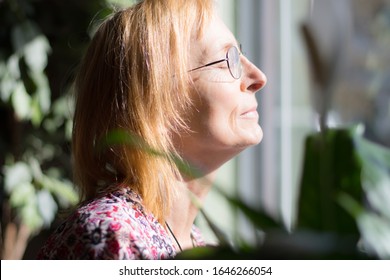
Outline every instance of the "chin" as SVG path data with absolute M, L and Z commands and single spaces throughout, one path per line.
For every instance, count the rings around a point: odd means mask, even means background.
M 259 125 L 259 130 L 257 138 L 257 142 L 254 144 L 256 145 L 260 143 L 262 141 L 263 137 L 263 131 Z
M 254 129 L 246 133 L 245 141 L 242 141 L 241 146 L 244 148 L 256 145 L 260 143 L 262 141 L 263 137 L 263 132 L 260 126 L 259 126 Z
M 248 142 L 248 146 L 252 146 L 260 144 L 263 138 L 263 135 L 260 136 L 256 139 L 255 139 L 249 143 Z

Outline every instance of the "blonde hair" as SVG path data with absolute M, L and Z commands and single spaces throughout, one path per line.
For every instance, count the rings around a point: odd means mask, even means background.
M 108 19 L 104 21 L 96 31 L 81 65 L 75 84 L 76 94 L 76 107 L 74 119 L 73 136 L 74 175 L 81 192 L 82 201 L 94 198 L 99 194 L 98 188 L 103 186 L 103 192 L 108 192 L 112 186 L 126 185 L 140 194 L 147 209 L 163 222 L 170 209 L 174 182 L 178 175 L 178 170 L 172 158 L 166 158 L 153 155 L 142 149 L 125 145 L 116 146 L 99 153 L 96 145 L 109 131 L 119 128 L 139 137 L 150 147 L 168 155 L 177 155 L 172 142 L 172 134 L 186 127 L 183 114 L 191 105 L 189 94 L 191 83 L 188 73 L 188 59 L 191 39 L 200 37 L 208 19 L 212 13 L 213 5 L 211 0 L 144 0 L 126 9 L 116 12 Z

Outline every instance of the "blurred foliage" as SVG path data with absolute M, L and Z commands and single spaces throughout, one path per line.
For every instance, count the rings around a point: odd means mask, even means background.
M 351 129 L 330 129 L 322 133 L 315 134 L 308 137 L 306 143 L 306 152 L 303 170 L 299 208 L 298 227 L 310 228 L 317 231 L 336 232 L 342 236 L 354 236 L 360 242 L 356 244 L 362 252 L 374 257 L 390 259 L 390 221 L 389 217 L 390 187 L 390 150 L 368 140 L 363 137 L 364 130 L 362 125 Z
M 389 30 L 385 28 L 390 22 L 390 2 L 379 0 L 370 3 L 361 1 L 349 2 L 345 7 L 352 11 L 355 31 L 352 35 L 346 26 L 350 26 L 349 17 L 335 16 L 334 21 L 340 26 L 345 26 L 333 31 L 333 38 L 327 38 L 337 42 L 346 42 L 343 44 L 329 44 L 327 49 L 320 43 L 324 41 L 321 31 L 313 25 L 313 21 L 305 22 L 302 27 L 303 40 L 306 46 L 313 77 L 314 94 L 321 103 L 321 110 L 316 111 L 320 114 L 320 133 L 307 137 L 299 206 L 299 226 L 311 226 L 317 230 L 336 231 L 340 233 L 359 236 L 359 248 L 370 256 L 381 258 L 390 259 L 390 222 L 389 215 L 390 195 L 390 149 L 374 142 L 388 144 L 388 139 L 380 135 L 387 125 L 374 129 L 371 120 L 356 116 L 363 113 L 355 110 L 353 119 L 346 117 L 356 104 L 365 104 L 360 95 L 361 88 L 370 92 L 365 96 L 388 108 L 390 95 L 384 77 L 390 73 L 389 68 L 382 63 L 390 58 L 385 45 L 390 35 Z M 351 129 L 341 128 L 329 129 L 328 114 L 335 109 L 331 101 L 338 102 L 347 94 L 351 97 L 338 105 L 338 110 L 346 123 L 364 123 Z M 374 108 L 379 115 L 374 114 L 373 119 L 379 119 L 388 124 L 390 115 L 384 115 Z M 368 68 L 372 75 L 367 75 L 356 84 L 351 81 L 351 77 L 361 76 L 362 72 L 367 74 Z M 340 85 L 345 81 L 358 87 L 345 88 L 340 93 Z M 344 41 L 340 38 L 352 38 L 352 41 Z M 368 52 L 358 52 L 359 48 Z M 301 214 L 306 214 L 303 220 Z
M 222 195 L 250 220 L 257 230 L 263 234 L 262 242 L 256 246 L 251 246 L 236 242 L 228 243 L 222 239 L 221 246 L 190 249 L 176 256 L 180 259 L 390 259 L 390 189 L 390 150 L 363 138 L 363 130 L 361 126 L 352 128 L 329 129 L 323 132 L 313 133 L 307 137 L 305 145 L 305 155 L 300 190 L 297 223 L 293 230 L 289 232 L 260 209 L 252 209 L 237 198 L 230 197 L 219 191 Z
M 218 246 L 186 250 L 178 255 L 177 259 L 390 259 L 390 190 L 390 150 L 364 138 L 363 125 L 350 128 L 333 128 L 308 135 L 305 144 L 305 153 L 301 181 L 297 222 L 292 232 L 288 232 L 283 225 L 268 215 L 261 209 L 255 209 L 238 198 L 225 193 L 223 187 L 214 184 L 213 188 L 250 221 L 261 237 L 261 241 L 255 246 L 246 244 L 243 238 L 238 237 L 237 240 L 229 240 L 226 234 L 218 228 L 194 197 L 194 201 L 218 240 Z M 109 133 L 99 145 L 103 149 L 115 145 L 125 144 L 141 149 L 155 156 L 168 157 L 164 153 L 154 150 L 138 137 L 125 131 L 117 130 Z M 179 169 L 189 176 L 199 177 L 199 172 L 178 159 L 175 160 Z
M 354 199 L 358 201 L 362 201 L 363 195 L 361 184 L 361 162 L 358 156 L 355 152 L 355 146 L 349 130 L 334 129 L 322 134 L 315 134 L 307 137 L 305 145 L 305 154 L 301 186 L 301 191 L 299 203 L 299 216 L 298 227 L 310 228 L 317 231 L 333 231 L 345 234 L 357 234 L 358 232 L 355 220 L 337 203 L 336 196 L 338 192 L 345 192 Z
M 72 175 L 71 170 L 70 145 L 73 105 L 71 94 L 71 84 L 75 70 L 89 41 L 95 23 L 104 18 L 117 6 L 131 4 L 132 1 L 109 0 L 105 1 L 15 0 L 2 0 L 0 4 L 0 157 L 1 241 L 2 258 L 22 258 L 28 239 L 51 225 L 60 209 L 66 209 L 78 202 L 78 196 L 71 182 Z
M 320 29 L 313 28 L 313 21 L 305 22 L 302 26 L 303 40 L 307 51 L 312 75 L 314 107 L 319 116 L 319 131 L 308 135 L 305 142 L 305 151 L 302 169 L 296 223 L 292 231 L 285 230 L 283 226 L 277 227 L 277 222 L 271 222 L 264 211 L 250 208 L 237 198 L 225 197 L 245 215 L 260 232 L 261 242 L 256 246 L 247 246 L 242 243 L 213 247 L 190 250 L 179 254 L 178 258 L 238 259 L 390 259 L 390 149 L 369 140 L 367 136 L 380 142 L 389 143 L 387 138 L 372 135 L 372 123 L 361 118 L 353 117 L 355 125 L 344 127 L 329 128 L 329 116 L 340 95 L 339 88 L 340 80 L 346 76 L 342 73 L 353 74 L 350 52 L 346 51 L 346 46 L 374 46 L 373 51 L 368 53 L 365 67 L 371 66 L 371 71 L 375 75 L 368 75 L 359 88 L 370 88 L 371 95 L 378 99 L 383 107 L 388 111 L 388 98 L 383 98 L 383 94 L 389 95 L 387 84 L 388 64 L 388 41 L 390 17 L 389 1 L 378 1 L 374 3 L 365 1 L 343 2 L 346 9 L 356 12 L 357 16 L 364 24 L 357 34 L 366 34 L 369 39 L 362 41 L 346 42 L 349 38 L 347 33 L 348 19 L 342 12 L 333 23 L 337 28 L 332 30 L 334 38 L 323 37 Z M 341 115 L 350 109 L 350 105 L 358 103 L 359 94 L 354 87 L 350 93 L 351 99 L 338 108 Z M 387 123 L 378 130 L 387 129 L 389 122 L 389 115 L 375 111 L 379 114 L 373 117 Z M 321 1 L 319 8 L 330 7 L 340 7 L 335 2 Z M 325 14 L 325 20 L 329 22 L 331 15 Z M 354 9 L 361 4 L 360 14 Z M 367 25 L 369 17 L 375 19 Z M 363 7 L 370 7 L 371 14 Z M 352 123 L 349 118 L 345 123 Z M 319 13 L 324 12 L 316 8 Z M 370 131 L 366 132 L 366 126 Z

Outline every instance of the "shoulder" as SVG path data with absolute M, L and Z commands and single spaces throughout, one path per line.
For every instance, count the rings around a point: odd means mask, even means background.
M 173 257 L 174 252 L 162 226 L 156 220 L 152 215 L 147 213 L 143 207 L 141 198 L 136 194 L 129 190 L 122 190 L 111 193 L 89 202 L 80 207 L 71 215 L 64 222 L 54 233 L 50 238 L 40 253 L 39 258 L 60 259 L 148 259 L 168 258 Z

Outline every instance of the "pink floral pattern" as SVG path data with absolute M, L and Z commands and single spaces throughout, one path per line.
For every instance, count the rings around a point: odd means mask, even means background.
M 177 249 L 176 245 L 168 233 L 152 214 L 146 212 L 142 204 L 142 199 L 134 192 L 126 188 L 122 190 L 113 192 L 102 197 L 91 201 L 80 207 L 67 218 L 48 239 L 38 255 L 38 259 L 123 259 L 169 259 L 175 257 Z M 198 228 L 193 225 L 192 234 L 195 246 L 206 246 Z

